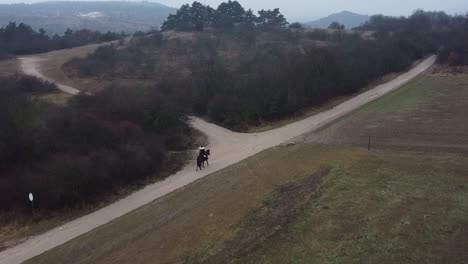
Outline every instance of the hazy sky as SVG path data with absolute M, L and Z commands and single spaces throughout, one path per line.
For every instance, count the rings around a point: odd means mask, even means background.
M 263 8 L 269 9 L 279 7 L 289 20 L 304 20 L 325 16 L 329 14 L 345 10 L 365 14 L 374 14 L 381 13 L 391 15 L 407 15 L 418 8 L 422 8 L 428 10 L 443 10 L 452 13 L 466 13 L 468 10 L 468 0 L 238 0 L 245 7 L 257 10 Z M 194 0 L 151 0 L 151 1 L 165 4 L 170 6 L 177 7 L 187 2 L 191 2 Z M 197 0 L 203 3 L 215 7 L 223 0 Z M 33 2 L 40 2 L 40 0 L 0 0 L 0 3 Z

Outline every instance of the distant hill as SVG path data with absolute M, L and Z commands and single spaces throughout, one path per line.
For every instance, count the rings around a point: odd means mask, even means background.
M 369 20 L 370 17 L 368 15 L 364 15 L 353 13 L 348 11 L 344 11 L 342 12 L 330 15 L 324 18 L 319 19 L 311 22 L 305 23 L 306 26 L 316 28 L 326 28 L 333 22 L 339 22 L 340 24 L 344 24 L 347 29 L 353 28 L 358 26 L 364 23 Z
M 31 4 L 0 4 L 0 26 L 4 26 L 9 22 L 25 23 L 30 25 L 35 29 L 44 28 L 50 34 L 63 34 L 66 29 L 70 28 L 74 30 L 86 28 L 94 30 L 105 31 L 125 32 L 130 33 L 141 30 L 144 31 L 154 28 L 159 28 L 169 14 L 175 12 L 175 9 L 158 3 L 148 2 L 125 2 L 121 1 L 109 2 L 87 2 L 72 1 L 68 2 L 46 2 Z

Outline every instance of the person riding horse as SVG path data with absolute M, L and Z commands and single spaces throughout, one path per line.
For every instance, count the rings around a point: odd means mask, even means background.
M 204 146 L 200 146 L 199 151 L 199 155 L 203 156 L 204 154 L 205 156 L 205 151 L 206 151 Z
M 210 155 L 210 150 L 205 148 L 204 146 L 200 146 L 199 150 L 199 154 L 197 158 L 197 172 L 199 168 L 201 171 L 204 167 L 205 165 L 205 161 L 206 162 L 208 166 L 209 164 L 208 160 Z

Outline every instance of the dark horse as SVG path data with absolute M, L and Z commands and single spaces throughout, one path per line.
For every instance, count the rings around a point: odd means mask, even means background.
M 209 164 L 208 160 L 210 155 L 210 151 L 211 150 L 207 149 L 199 154 L 197 158 L 197 171 L 200 170 L 202 170 L 205 166 L 205 161 L 208 166 Z
M 209 164 L 209 162 L 208 162 L 210 154 L 210 149 L 206 149 L 208 150 L 205 150 L 204 157 L 204 163 L 205 161 L 208 166 Z

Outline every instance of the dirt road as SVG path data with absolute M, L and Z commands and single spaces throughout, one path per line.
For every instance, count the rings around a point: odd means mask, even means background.
M 192 118 L 191 122 L 193 127 L 205 133 L 208 137 L 212 154 L 209 168 L 200 172 L 196 172 L 194 160 L 182 170 L 163 181 L 155 183 L 89 215 L 80 218 L 40 235 L 30 238 L 23 243 L 0 253 L 0 264 L 13 264 L 20 263 L 66 242 L 76 237 L 88 232 L 154 200 L 210 174 L 256 154 L 261 151 L 291 140 L 307 132 L 315 130 L 363 105 L 384 95 L 389 92 L 398 88 L 429 68 L 435 61 L 435 56 L 431 56 L 408 72 L 387 83 L 378 86 L 328 110 L 280 128 L 261 133 L 247 134 L 233 132 L 205 121 L 198 118 Z M 32 57 L 21 59 L 21 66 L 24 72 L 41 78 L 49 79 L 40 72 L 40 61 Z M 68 86 L 58 86 L 65 92 L 76 94 L 77 90 Z
M 20 63 L 20 67 L 22 72 L 28 75 L 36 76 L 37 77 L 50 82 L 54 82 L 55 81 L 49 78 L 48 78 L 41 73 L 39 69 L 39 64 L 42 59 L 35 57 L 21 57 L 20 59 L 19 57 Z M 79 90 L 69 86 L 58 83 L 56 83 L 57 86 L 62 92 L 70 94 L 75 95 L 79 94 L 81 92 Z

